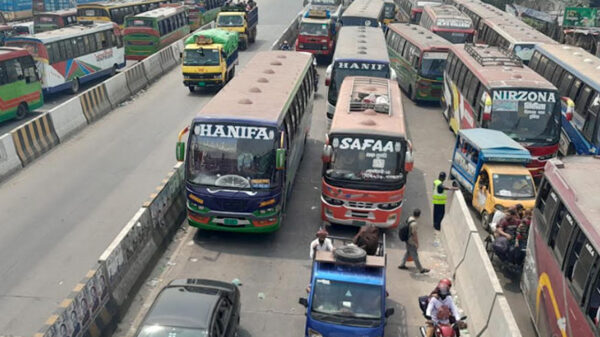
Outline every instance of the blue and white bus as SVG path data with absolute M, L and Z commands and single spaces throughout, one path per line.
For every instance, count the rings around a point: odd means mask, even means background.
M 235 77 L 209 102 L 180 134 L 177 146 L 177 159 L 185 162 L 185 177 L 188 221 L 191 226 L 211 230 L 243 232 L 270 232 L 280 228 L 285 210 L 286 201 L 292 192 L 293 181 L 301 160 L 311 121 L 314 97 L 314 79 L 316 72 L 313 56 L 309 53 L 297 52 L 268 51 L 257 53 L 240 74 Z M 188 131 L 187 149 L 181 138 Z
M 549 44 L 536 45 L 532 58 L 528 66 L 553 83 L 559 90 L 560 96 L 569 98 L 573 101 L 563 105 L 562 128 L 559 150 L 562 155 L 576 154 L 581 155 L 596 155 L 600 154 L 600 101 L 600 59 L 581 48 L 572 46 Z

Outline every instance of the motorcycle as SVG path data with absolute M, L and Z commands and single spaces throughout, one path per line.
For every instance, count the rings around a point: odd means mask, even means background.
M 453 317 L 449 318 L 451 323 L 447 324 L 441 323 L 436 323 L 432 321 L 427 321 L 434 325 L 434 337 L 459 337 L 461 325 L 465 325 L 464 322 L 467 318 L 467 316 L 462 316 L 458 322 Z M 428 303 L 429 303 L 429 296 L 421 296 L 418 298 L 419 306 L 421 309 L 424 316 L 425 316 Z M 419 329 L 421 337 L 427 337 L 427 326 L 420 326 Z

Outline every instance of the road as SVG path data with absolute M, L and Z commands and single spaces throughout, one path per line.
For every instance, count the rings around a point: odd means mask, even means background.
M 310 261 L 308 257 L 308 246 L 320 224 L 320 190 L 321 154 L 325 132 L 326 118 L 325 89 L 322 84 L 316 99 L 308 145 L 296 179 L 286 218 L 282 228 L 275 233 L 266 235 L 248 235 L 201 231 L 189 226 L 184 222 L 179 233 L 134 300 L 132 306 L 117 332 L 117 337 L 130 337 L 161 286 L 176 278 L 211 278 L 229 281 L 238 278 L 242 283 L 242 315 L 240 336 L 279 336 L 285 331 L 285 336 L 303 336 L 305 318 L 303 308 L 298 302 L 298 298 L 306 295 L 304 290 L 309 281 L 310 271 Z M 415 268 L 409 263 L 410 271 L 396 269 L 404 251 L 404 244 L 399 241 L 396 230 L 387 231 L 388 268 L 387 273 L 389 297 L 387 307 L 394 307 L 396 311 L 386 330 L 386 336 L 417 336 L 418 327 L 424 320 L 417 303 L 417 295 L 429 293 L 441 277 L 449 277 L 445 257 L 431 223 L 430 188 L 434 177 L 441 170 L 447 169 L 453 136 L 445 125 L 437 107 L 417 107 L 405 97 L 404 104 L 410 131 L 415 147 L 415 169 L 408 177 L 405 209 L 405 215 L 416 206 L 423 210 L 419 232 L 421 244 L 420 258 L 425 266 L 432 269 L 432 273 L 426 275 L 415 273 Z M 330 231 L 332 235 L 354 235 L 356 228 L 336 226 Z M 431 138 L 431 130 L 439 130 L 435 138 Z M 324 67 L 320 67 L 320 77 L 324 79 Z
M 174 165 L 174 150 L 177 134 L 212 96 L 212 93 L 192 94 L 181 83 L 180 69 L 174 69 L 134 100 L 122 106 L 45 155 L 0 185 L 0 266 L 0 334 L 28 336 L 33 334 L 57 307 L 136 211 Z M 257 42 L 240 54 L 240 62 L 243 66 L 256 51 L 268 49 L 300 9 L 301 2 L 265 0 L 260 5 L 272 9 L 262 12 Z

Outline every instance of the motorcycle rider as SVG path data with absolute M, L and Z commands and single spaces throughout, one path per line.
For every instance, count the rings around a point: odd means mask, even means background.
M 426 310 L 425 317 L 429 320 L 426 322 L 427 326 L 427 337 L 433 337 L 435 332 L 435 326 L 438 324 L 450 324 L 450 315 L 454 316 L 457 321 L 460 316 L 458 309 L 454 303 L 450 293 L 448 285 L 444 282 L 439 282 L 437 288 L 439 289 L 438 294 L 439 297 L 432 297 L 430 300 Z M 456 331 L 456 336 L 458 336 L 458 331 Z
M 289 44 L 287 40 L 285 40 L 282 44 L 280 49 L 284 51 L 289 51 L 291 50 L 291 46 Z

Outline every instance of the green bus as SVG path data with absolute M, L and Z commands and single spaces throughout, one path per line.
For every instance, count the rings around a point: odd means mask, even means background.
M 125 46 L 125 55 L 127 60 L 141 60 L 149 56 L 174 42 L 183 38 L 191 32 L 186 9 L 182 6 L 168 6 L 159 8 L 130 17 L 125 18 L 125 27 L 123 33 L 123 39 Z
M 453 45 L 448 41 L 432 32 L 420 26 L 411 24 L 398 23 L 389 25 L 386 34 L 386 42 L 392 68 L 396 71 L 399 84 L 411 99 L 416 102 L 421 101 L 437 101 L 441 98 L 443 85 L 443 73 L 449 48 Z
M 40 107 L 44 104 L 41 83 L 36 68 L 35 63 L 31 55 L 25 49 L 8 47 L 0 47 L 0 122 L 15 118 L 16 119 L 22 119 L 31 111 Z
M 192 32 L 204 25 L 210 22 L 215 20 L 221 8 L 224 4 L 226 0 L 185 0 L 184 3 L 188 8 L 189 19 Z

